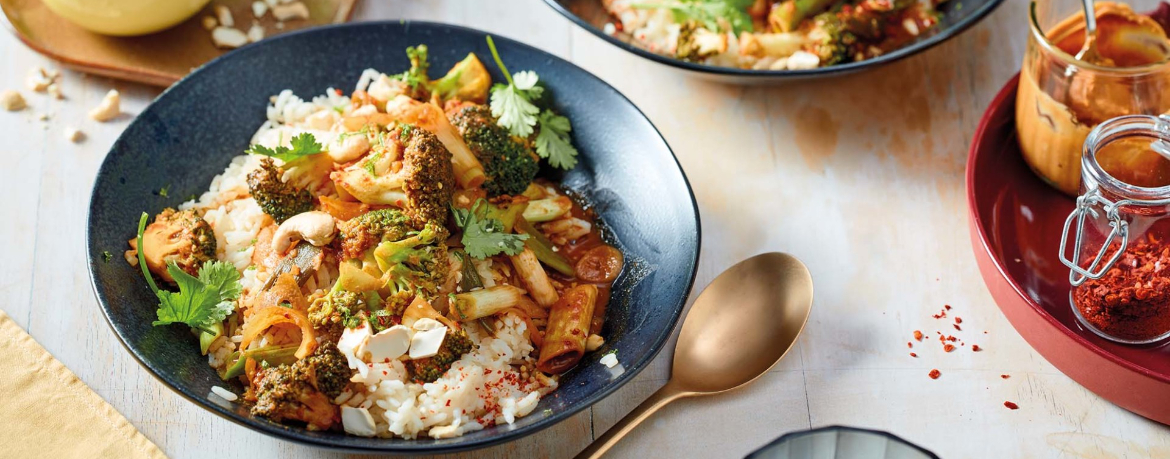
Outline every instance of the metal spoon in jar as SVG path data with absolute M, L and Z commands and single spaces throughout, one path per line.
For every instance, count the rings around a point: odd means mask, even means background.
M 1097 25 L 1094 0 L 1082 0 L 1086 25 L 1085 30 L 1085 38 L 1081 50 L 1075 55 L 1075 59 L 1092 64 L 1098 64 L 1102 63 L 1102 59 L 1097 50 Z
M 669 403 L 679 398 L 720 393 L 744 386 L 765 373 L 786 354 L 795 343 L 807 320 L 812 307 L 813 285 L 809 271 L 798 259 L 783 253 L 765 253 L 745 260 L 729 268 L 712 281 L 696 300 L 684 322 L 675 348 L 671 380 L 577 456 L 578 459 L 600 457 L 640 423 Z

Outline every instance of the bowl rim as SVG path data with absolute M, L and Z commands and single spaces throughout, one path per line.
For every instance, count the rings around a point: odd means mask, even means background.
M 992 262 L 999 276 L 1007 281 L 1015 295 L 1024 301 L 1034 313 L 1041 317 L 1050 325 L 1084 348 L 1105 359 L 1136 373 L 1164 383 L 1170 383 L 1170 375 L 1165 375 L 1146 368 L 1113 353 L 1091 342 L 1085 337 L 1075 332 L 1051 315 L 1044 307 L 1030 297 L 1016 279 L 1006 271 L 1006 264 L 992 248 L 993 244 L 987 230 L 988 226 L 979 211 L 978 201 L 985 199 L 974 188 L 976 164 L 984 141 L 994 119 L 993 112 L 998 108 L 1010 102 L 1014 105 L 1020 74 L 1016 73 L 995 96 L 982 116 L 973 138 L 965 167 L 965 184 L 969 216 L 972 228 L 977 228 L 976 234 L 980 245 L 973 250 L 982 250 Z
M 597 76 L 565 59 L 514 39 L 465 26 L 440 22 L 403 19 L 334 24 L 295 31 L 243 46 L 216 58 L 192 72 L 157 96 L 119 136 L 98 169 L 91 192 L 86 221 L 85 257 L 88 261 L 89 283 L 107 324 L 114 333 L 118 341 L 148 374 L 181 397 L 235 424 L 281 440 L 325 449 L 358 453 L 448 453 L 478 449 L 519 439 L 551 427 L 594 405 L 631 381 L 657 357 L 676 328 L 694 287 L 702 241 L 702 229 L 699 207 L 689 180 L 677 156 L 652 121 L 629 98 Z M 433 27 L 467 33 L 493 36 L 496 40 L 537 54 L 595 81 L 626 103 L 645 121 L 673 159 L 690 199 L 695 228 L 695 249 L 689 260 L 690 273 L 681 297 L 676 300 L 669 315 L 670 326 L 651 339 L 651 351 L 626 367 L 625 371 L 599 390 L 578 403 L 526 426 L 504 430 L 500 434 L 472 441 L 458 441 L 467 437 L 454 437 L 455 442 L 447 444 L 423 443 L 429 439 L 415 440 L 368 438 L 349 435 L 321 438 L 299 435 L 305 428 L 287 426 L 243 415 L 212 402 L 205 397 L 171 381 L 147 362 L 146 358 L 128 344 L 119 328 L 115 324 L 96 275 L 97 258 L 94 245 L 94 199 L 104 176 L 108 175 L 107 167 L 109 155 L 121 148 L 133 123 L 156 108 L 154 104 L 188 81 L 199 78 L 208 70 L 228 60 L 250 55 L 271 44 L 312 34 L 352 28 L 413 27 Z M 331 438 L 345 439 L 349 441 L 368 440 L 368 444 L 358 445 L 336 443 Z
M 972 13 L 950 27 L 941 30 L 935 34 L 889 53 L 870 59 L 825 67 L 803 70 L 758 70 L 700 64 L 665 56 L 651 52 L 607 34 L 570 11 L 557 0 L 543 0 L 547 5 L 572 22 L 599 38 L 626 51 L 658 63 L 697 74 L 737 77 L 756 80 L 773 79 L 793 79 L 844 74 L 897 61 L 931 48 L 963 32 L 980 21 L 998 7 L 1005 0 L 990 0 Z
M 896 442 L 923 454 L 932 459 L 940 459 L 937 455 L 932 452 L 893 433 L 881 430 L 835 424 L 816 428 L 788 432 L 751 452 L 745 459 L 765 459 L 761 456 L 765 450 L 792 440 L 824 432 L 847 432 L 871 434 L 877 436 L 884 437 L 888 440 Z

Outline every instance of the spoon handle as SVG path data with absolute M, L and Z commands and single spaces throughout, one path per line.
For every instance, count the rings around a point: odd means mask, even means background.
M 673 401 L 684 396 L 692 394 L 678 389 L 670 380 L 666 385 L 657 391 L 598 438 L 584 450 L 576 456 L 576 459 L 598 459 L 643 421 L 663 407 Z

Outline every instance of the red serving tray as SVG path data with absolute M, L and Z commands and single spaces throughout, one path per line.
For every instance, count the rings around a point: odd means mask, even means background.
M 970 149 L 966 175 L 972 245 L 981 274 L 993 298 L 1012 325 L 1032 347 L 1062 372 L 1091 391 L 1128 410 L 1161 423 L 1170 424 L 1170 346 L 1127 346 L 1104 340 L 1081 326 L 1073 315 L 1069 300 L 1068 269 L 1058 260 L 1059 242 L 1064 222 L 1075 203 L 1073 199 L 1048 186 L 1029 169 L 1019 152 L 1013 115 L 1019 75 L 1008 82 L 991 103 L 981 120 Z

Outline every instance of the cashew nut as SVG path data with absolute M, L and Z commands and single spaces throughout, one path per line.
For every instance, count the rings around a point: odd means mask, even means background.
M 315 246 L 322 246 L 331 242 L 336 232 L 335 222 L 332 216 L 326 212 L 316 211 L 310 211 L 293 216 L 280 225 L 273 236 L 273 248 L 276 253 L 283 253 L 288 250 L 294 240 L 304 240 Z
M 367 137 L 364 133 L 354 133 L 337 138 L 329 149 L 328 153 L 335 163 L 344 163 L 356 159 L 370 150 L 371 146 Z
M 104 97 L 99 105 L 89 112 L 89 117 L 96 121 L 103 122 L 111 120 L 118 116 L 121 113 L 120 108 L 120 95 L 118 91 L 111 89 Z

